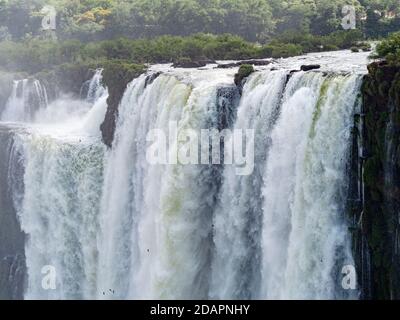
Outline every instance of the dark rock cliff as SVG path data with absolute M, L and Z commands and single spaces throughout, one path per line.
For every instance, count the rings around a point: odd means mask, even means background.
M 108 147 L 111 147 L 113 142 L 116 125 L 116 121 L 118 114 L 118 108 L 126 88 L 129 82 L 136 78 L 145 71 L 145 66 L 118 62 L 110 62 L 102 66 L 104 68 L 103 75 L 103 82 L 108 88 L 109 92 L 109 96 L 107 101 L 108 107 L 104 121 L 101 126 L 101 129 L 103 141 Z
M 384 62 L 374 62 L 369 67 L 369 74 L 365 77 L 362 89 L 363 101 L 363 110 L 359 116 L 362 126 L 360 133 L 362 146 L 359 158 L 361 172 L 362 186 L 359 198 L 362 202 L 355 226 L 354 239 L 359 278 L 362 288 L 362 298 L 369 299 L 400 299 L 400 217 L 399 213 L 400 205 L 400 67 L 391 66 Z
M 24 282 L 26 271 L 24 249 L 24 235 L 20 227 L 17 217 L 11 192 L 12 188 L 10 184 L 10 179 L 16 179 L 15 172 L 10 173 L 11 167 L 15 170 L 20 170 L 18 163 L 14 163 L 13 159 L 10 158 L 10 153 L 12 146 L 12 137 L 11 130 L 0 127 L 0 220 L 0 300 L 7 299 L 23 299 Z M 18 182 L 13 180 L 16 184 Z

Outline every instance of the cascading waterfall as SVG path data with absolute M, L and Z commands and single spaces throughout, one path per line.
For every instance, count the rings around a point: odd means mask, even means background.
M 103 149 L 102 145 L 87 144 L 77 141 L 66 141 L 40 136 L 29 136 L 21 135 L 18 140 L 20 153 L 24 154 L 25 172 L 24 179 L 25 191 L 19 215 L 22 229 L 28 236 L 26 241 L 25 250 L 28 273 L 28 282 L 25 299 L 82 299 L 92 297 L 96 289 L 96 263 L 97 251 L 94 245 L 97 235 L 98 215 L 102 181 L 102 159 Z M 53 266 L 57 272 L 57 284 L 58 290 L 43 290 L 41 285 L 43 276 L 42 269 L 46 266 Z
M 100 140 L 99 126 L 104 117 L 108 92 L 103 86 L 97 86 L 97 98 L 91 108 L 87 101 L 56 100 L 43 110 L 38 110 L 34 118 L 14 132 L 8 178 L 8 184 L 13 196 L 14 207 L 17 212 L 22 230 L 27 235 L 25 249 L 28 278 L 25 299 L 57 299 L 90 298 L 96 293 L 97 251 L 92 244 L 96 241 L 98 220 L 99 205 L 101 197 L 104 147 Z M 42 271 L 45 266 L 51 266 L 60 271 L 57 283 L 59 290 L 43 290 L 41 283 L 43 275 Z M 66 126 L 59 122 L 62 116 L 68 124 L 68 116 L 74 121 L 74 126 Z M 76 114 L 81 114 L 86 111 L 86 115 L 77 122 Z M 67 107 L 72 108 L 71 113 L 65 112 Z
M 41 109 L 45 109 L 47 107 L 48 103 L 47 93 L 45 88 L 37 79 L 25 79 L 14 81 L 12 93 L 3 111 L 0 116 L 0 121 L 17 122 L 27 122 L 32 121 L 37 111 Z
M 84 120 L 82 127 L 83 130 L 92 135 L 97 135 L 101 124 L 104 120 L 106 114 L 107 108 L 107 100 L 109 96 L 108 89 L 104 86 L 102 82 L 103 78 L 103 69 L 97 69 L 93 77 L 89 82 L 89 87 L 86 98 L 86 102 L 93 105 L 89 112 L 85 115 Z
M 94 76 L 83 85 L 81 91 L 81 97 L 86 90 L 86 95 L 85 100 L 89 102 L 90 103 L 94 103 L 100 98 L 104 95 L 105 95 L 107 90 L 103 85 L 102 83 L 103 77 L 102 72 L 103 74 L 103 69 L 97 69 L 95 72 Z
M 156 76 L 143 75 L 129 83 L 120 104 L 113 147 L 107 150 L 99 140 L 98 126 L 104 117 L 108 92 L 101 85 L 101 70 L 98 70 L 88 85 L 87 99 L 81 102 L 84 115 L 74 130 L 50 131 L 46 125 L 23 128 L 14 133 L 12 155 L 18 164 L 8 176 L 22 229 L 26 234 L 25 252 L 28 280 L 24 298 L 77 299 L 299 299 L 345 299 L 358 297 L 357 290 L 344 290 L 341 286 L 342 266 L 354 264 L 345 211 L 348 180 L 346 176 L 351 144 L 351 128 L 362 77 L 357 74 L 306 72 L 291 73 L 287 70 L 265 70 L 252 74 L 244 85 L 239 103 L 234 102 L 236 95 L 232 70 L 168 70 Z M 237 176 L 234 165 L 187 165 L 178 160 L 176 164 L 150 164 L 147 158 L 150 143 L 148 134 L 153 129 L 160 129 L 167 134 L 168 159 L 176 159 L 176 154 L 185 155 L 191 144 L 186 135 L 189 128 L 196 130 L 214 128 L 255 129 L 254 171 L 248 176 Z M 42 286 L 44 266 L 53 266 L 57 276 L 56 290 L 44 290 Z
M 346 185 L 346 167 L 350 150 L 352 119 L 357 96 L 361 82 L 361 76 L 329 76 L 325 78 L 318 74 L 296 75 L 287 86 L 295 93 L 284 97 L 280 117 L 271 135 L 272 145 L 267 162 L 264 190 L 263 257 L 263 286 L 262 297 L 304 299 L 311 298 L 324 299 L 357 297 L 356 293 L 341 289 L 341 268 L 346 265 L 354 265 L 351 253 L 349 236 L 345 222 Z
M 216 116 L 216 86 L 210 84 L 206 80 L 196 87 L 183 83 L 174 77 L 161 75 L 152 84 L 145 88 L 145 76 L 135 80 L 128 89 L 122 101 L 120 117 L 117 126 L 115 146 L 107 159 L 107 167 L 105 177 L 101 228 L 104 240 L 97 246 L 102 248 L 100 255 L 100 292 L 114 290 L 117 298 L 207 298 L 208 290 L 208 277 L 211 245 L 210 241 L 213 189 L 209 188 L 212 170 L 208 167 L 177 165 L 162 165 L 148 166 L 146 158 L 146 135 L 150 128 L 158 128 L 169 132 L 169 121 L 179 121 L 177 136 L 185 128 L 204 129 L 211 118 Z M 170 144 L 171 153 L 186 146 L 184 142 L 178 145 Z M 120 262 L 117 266 L 114 261 Z
M 355 293 L 341 295 L 340 285 L 341 269 L 336 270 L 338 262 L 342 265 L 353 265 L 344 215 L 346 199 L 346 168 L 350 143 L 351 121 L 361 80 L 361 76 L 333 76 L 323 77 L 322 73 L 299 73 L 293 76 L 285 87 L 286 73 L 273 73 L 254 76 L 246 83 L 236 125 L 255 128 L 258 134 L 255 173 L 250 177 L 236 177 L 230 168 L 225 168 L 224 183 L 215 215 L 215 249 L 212 274 L 213 282 L 211 298 L 273 298 L 333 298 L 356 297 Z
M 257 74 L 249 79 L 244 88 L 241 102 L 237 112 L 237 118 L 234 128 L 239 129 L 253 128 L 256 132 L 255 144 L 256 148 L 255 161 L 255 169 L 252 175 L 240 177 L 236 176 L 234 167 L 225 168 L 223 176 L 223 184 L 216 211 L 214 215 L 215 233 L 214 241 L 215 245 L 212 268 L 211 298 L 254 298 L 257 292 L 260 281 L 260 236 L 262 216 L 262 201 L 261 197 L 262 175 L 269 143 L 269 134 L 278 114 L 279 105 L 287 77 L 287 73 L 283 71 L 274 72 Z

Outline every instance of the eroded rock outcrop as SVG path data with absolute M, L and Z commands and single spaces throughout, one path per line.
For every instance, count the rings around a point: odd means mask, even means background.
M 300 71 L 309 71 L 319 69 L 321 68 L 321 66 L 317 64 L 314 64 L 310 65 L 302 65 L 300 69 L 302 70 Z
M 235 74 L 234 78 L 234 82 L 241 90 L 243 86 L 243 81 L 252 74 L 255 70 L 253 66 L 248 64 L 243 64 L 245 65 L 241 65 L 238 71 L 239 72 Z
M 110 62 L 103 66 L 104 69 L 103 74 L 103 82 L 108 87 L 109 95 L 107 102 L 108 106 L 104 122 L 101 125 L 100 130 L 101 128 L 103 142 L 109 147 L 111 147 L 113 142 L 116 125 L 116 121 L 118 114 L 118 108 L 128 83 L 145 71 L 145 67 L 141 65 L 117 62 Z

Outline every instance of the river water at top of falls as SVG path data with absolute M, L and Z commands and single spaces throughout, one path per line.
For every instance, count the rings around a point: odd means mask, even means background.
M 356 111 L 362 75 L 367 72 L 367 54 L 338 51 L 278 60 L 257 69 L 245 83 L 240 99 L 233 81 L 237 68 L 216 70 L 214 64 L 200 69 L 175 69 L 168 65 L 153 65 L 148 73 L 163 73 L 150 83 L 145 74 L 129 83 L 120 105 L 113 147 L 108 150 L 101 144 L 99 126 L 106 112 L 107 89 L 99 87 L 101 71 L 88 84 L 88 98 L 76 101 L 64 97 L 37 110 L 29 120 L 4 118 L 0 124 L 12 131 L 13 143 L 9 157 L 23 164 L 23 176 L 9 167 L 9 185 L 14 186 L 13 197 L 21 226 L 27 237 L 25 245 L 27 276 L 25 299 L 209 299 L 345 299 L 358 297 L 358 290 L 344 290 L 341 286 L 341 267 L 354 264 L 345 214 L 347 172 L 353 115 Z M 150 165 L 146 159 L 147 133 L 154 128 L 168 130 L 171 121 L 177 121 L 179 132 L 189 128 L 199 130 L 208 128 L 255 129 L 254 172 L 248 176 L 236 176 L 234 166 L 192 165 Z M 56 290 L 46 290 L 42 285 L 43 269 L 47 266 L 55 267 Z M 307 64 L 320 64 L 322 69 L 315 71 L 289 73 Z M 8 115 L 12 106 L 12 96 L 7 105 Z M 181 140 L 176 148 L 188 147 Z

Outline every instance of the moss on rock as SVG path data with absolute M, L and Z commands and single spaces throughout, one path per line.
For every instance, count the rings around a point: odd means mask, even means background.
M 369 157 L 365 160 L 363 177 L 365 188 L 362 228 L 361 233 L 366 237 L 371 255 L 371 271 L 372 279 L 370 284 L 371 288 L 371 298 L 380 299 L 400 298 L 400 286 L 399 277 L 395 275 L 400 273 L 399 265 L 395 263 L 399 257 L 398 242 L 395 235 L 399 232 L 398 211 L 400 207 L 400 199 L 398 195 L 400 188 L 400 172 L 399 149 L 400 141 L 398 133 L 400 129 L 400 67 L 391 65 L 384 61 L 371 63 L 368 67 L 369 73 L 364 79 L 362 89 L 365 118 L 364 148 L 368 151 Z
M 234 81 L 237 86 L 239 86 L 241 85 L 243 80 L 249 76 L 254 72 L 255 72 L 253 65 L 248 64 L 244 64 L 242 65 L 241 65 L 237 74 L 235 74 L 235 76 Z

